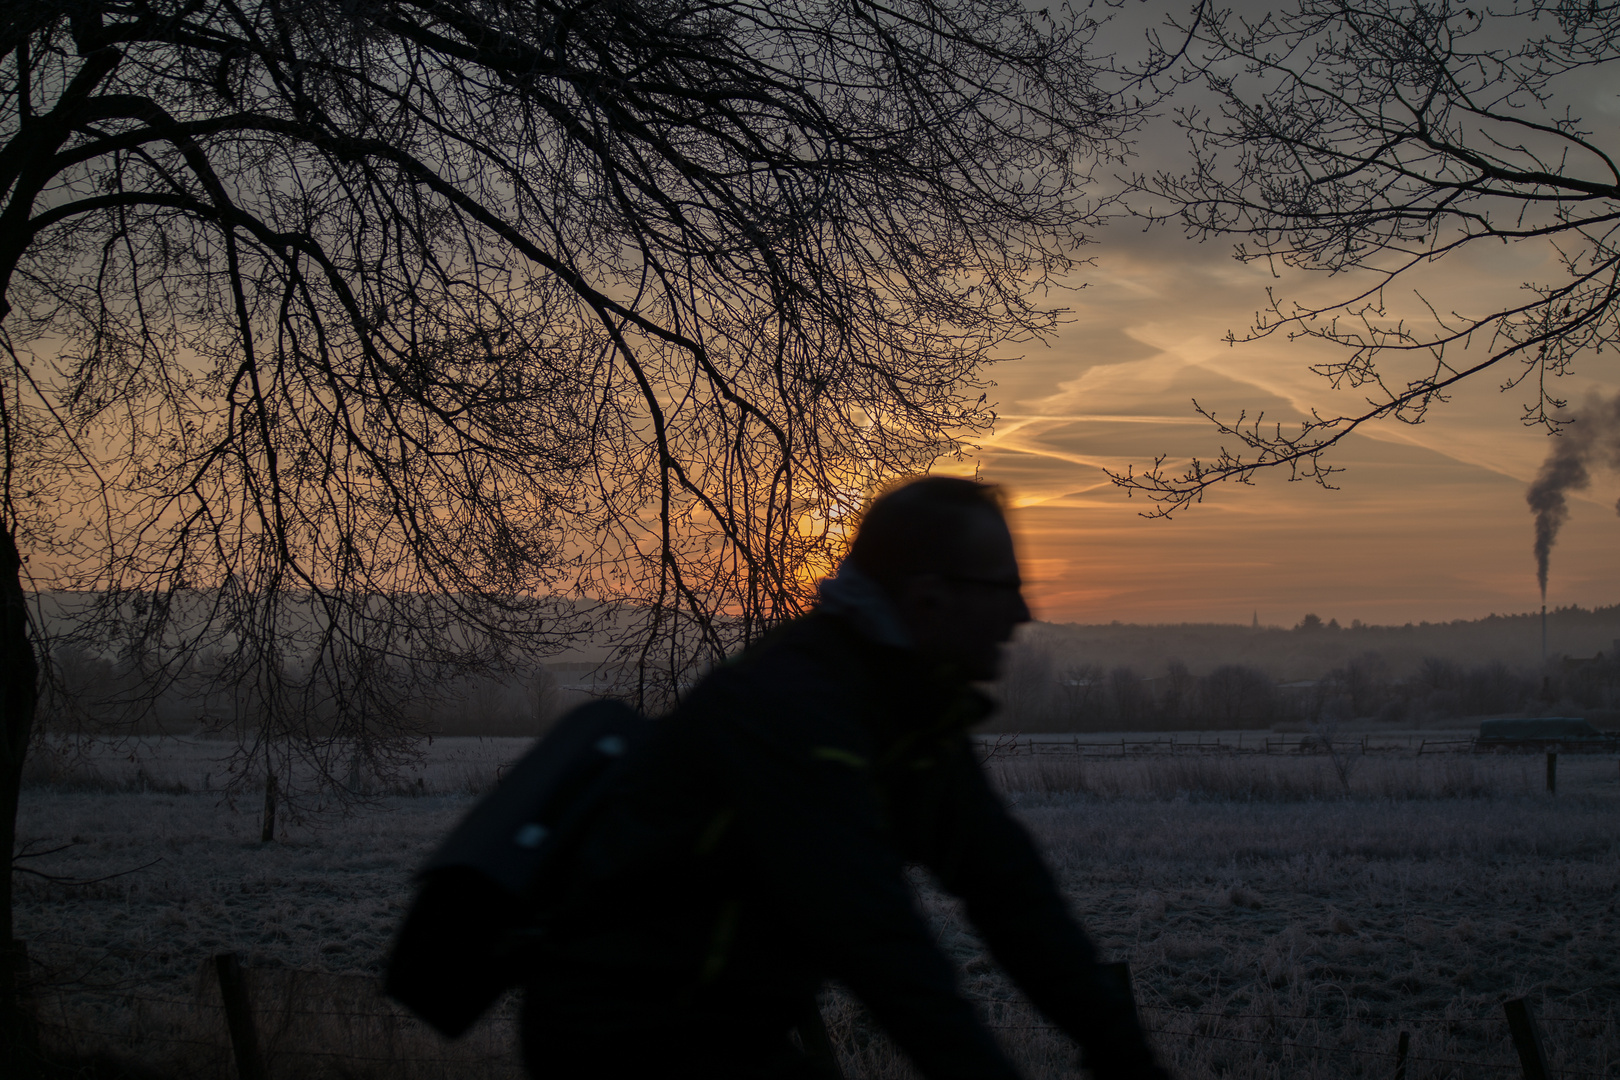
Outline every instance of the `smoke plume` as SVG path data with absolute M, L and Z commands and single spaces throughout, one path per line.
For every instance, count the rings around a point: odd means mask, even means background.
M 1569 514 L 1568 493 L 1586 489 L 1591 483 L 1591 467 L 1598 464 L 1620 469 L 1620 393 L 1610 402 L 1593 395 L 1554 441 L 1554 447 L 1526 494 L 1527 503 L 1535 517 L 1535 552 L 1539 584 L 1544 604 L 1547 590 L 1549 557 L 1560 529 Z M 1615 508 L 1620 513 L 1620 501 Z

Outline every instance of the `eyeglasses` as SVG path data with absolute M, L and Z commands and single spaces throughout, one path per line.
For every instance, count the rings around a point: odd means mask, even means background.
M 1003 578 L 991 578 L 966 575 L 941 574 L 936 575 L 943 580 L 960 583 L 981 585 L 986 587 L 1014 592 L 1021 592 L 1023 583 L 1019 577 Z

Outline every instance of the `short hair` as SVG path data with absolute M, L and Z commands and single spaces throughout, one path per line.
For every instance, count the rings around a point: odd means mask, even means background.
M 927 476 L 898 484 L 873 500 L 863 514 L 846 559 L 892 595 L 906 578 L 922 574 L 951 572 L 960 566 L 963 539 L 982 514 L 992 514 L 997 521 L 1005 522 L 1005 505 L 1000 487 L 956 477 Z

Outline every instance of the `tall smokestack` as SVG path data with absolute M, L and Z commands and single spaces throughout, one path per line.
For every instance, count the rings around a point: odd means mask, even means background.
M 1565 418 L 1568 422 L 1554 441 L 1554 446 L 1526 493 L 1526 500 L 1535 518 L 1534 550 L 1542 602 L 1542 649 L 1544 662 L 1546 657 L 1546 604 L 1550 555 L 1561 527 L 1569 515 L 1568 493 L 1588 489 L 1591 481 L 1590 465 L 1601 463 L 1620 470 L 1620 393 L 1611 402 L 1593 394 L 1578 412 Z

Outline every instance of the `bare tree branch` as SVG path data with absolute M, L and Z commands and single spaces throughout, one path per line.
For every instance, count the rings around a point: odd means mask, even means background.
M 1364 424 L 1388 419 L 1419 424 L 1459 381 L 1495 370 L 1504 389 L 1534 388 L 1522 421 L 1557 431 L 1563 402 L 1554 383 L 1581 358 L 1615 347 L 1620 326 L 1620 174 L 1606 130 L 1596 134 L 1557 103 L 1562 82 L 1590 67 L 1620 60 L 1620 7 L 1524 0 L 1486 9 L 1438 0 L 1301 0 L 1252 24 L 1201 4 L 1184 31 L 1194 42 L 1173 77 L 1214 92 L 1217 108 L 1179 112 L 1194 160 L 1190 172 L 1135 177 L 1135 190 L 1167 201 L 1170 211 L 1141 211 L 1155 220 L 1177 220 L 1192 236 L 1238 237 L 1238 259 L 1371 279 L 1324 304 L 1306 304 L 1271 296 L 1267 309 L 1240 342 L 1282 333 L 1343 348 L 1344 357 L 1312 367 L 1331 387 L 1360 389 L 1367 407 L 1359 411 L 1316 413 L 1292 430 L 1241 418 L 1215 426 L 1242 445 L 1210 461 L 1110 474 L 1116 484 L 1151 498 L 1162 516 L 1198 500 L 1212 484 L 1275 467 L 1328 486 L 1338 469 L 1324 463 L 1324 453 Z M 1483 240 L 1546 244 L 1562 270 L 1558 278 L 1523 284 L 1528 300 L 1467 312 L 1442 311 L 1417 291 L 1417 318 L 1401 318 L 1386 299 L 1397 284 L 1416 284 L 1443 259 Z
M 107 712 L 131 724 L 183 698 L 238 742 L 226 797 L 261 789 L 268 772 L 294 814 L 352 794 L 355 762 L 383 771 L 407 759 L 429 703 L 469 672 L 514 673 L 587 634 L 616 635 L 639 701 L 678 693 L 684 676 L 802 609 L 868 489 L 954 453 L 992 420 L 981 369 L 1008 344 L 1051 333 L 1059 314 L 1040 299 L 1073 266 L 1100 209 L 1085 193 L 1092 169 L 1123 156 L 1138 114 L 1099 88 L 1086 17 L 1031 12 L 1015 1 L 634 0 L 608 5 L 472 0 L 126 0 L 68 5 L 22 0 L 0 16 L 0 401 L 7 481 L 0 522 L 25 555 L 46 673 L 105 662 L 112 674 L 91 700 L 49 699 L 57 721 Z

